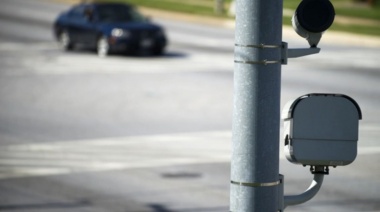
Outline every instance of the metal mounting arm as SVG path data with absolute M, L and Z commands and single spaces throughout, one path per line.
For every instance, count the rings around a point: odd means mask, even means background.
M 304 193 L 297 195 L 284 196 L 284 210 L 287 206 L 292 205 L 297 205 L 306 202 L 314 197 L 318 192 L 323 182 L 324 177 L 325 173 L 323 173 L 324 169 L 323 165 L 319 167 L 316 167 L 316 171 L 317 170 L 321 171 L 316 173 L 315 172 L 313 181 L 310 186 Z
M 295 195 L 287 196 L 284 197 L 284 208 L 285 208 L 290 205 L 297 205 L 306 202 L 314 197 L 318 192 L 322 184 L 324 178 L 324 174 L 314 174 L 314 179 L 309 188 L 303 193 L 299 195 Z
M 288 49 L 288 45 L 286 42 L 282 42 L 282 64 L 287 64 L 288 57 L 289 58 L 295 58 L 309 55 L 316 54 L 320 52 L 320 48 L 312 47 L 314 48 L 308 48 L 292 49 Z

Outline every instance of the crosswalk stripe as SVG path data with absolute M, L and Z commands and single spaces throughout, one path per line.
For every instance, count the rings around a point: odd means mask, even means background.
M 81 140 L 41 143 L 13 145 L 2 146 L 0 150 L 0 179 L 34 176 L 39 176 L 85 172 L 103 171 L 166 166 L 220 162 L 229 162 L 231 158 L 231 131 L 216 131 L 214 132 L 200 132 L 179 134 L 136 136 L 117 138 L 110 138 L 87 140 Z M 359 147 L 358 150 L 359 155 L 371 155 L 380 153 L 380 147 Z M 280 159 L 285 158 L 281 150 Z
M 8 178 L 72 173 L 78 172 L 101 171 L 165 166 L 217 162 L 225 162 L 230 160 L 230 132 L 215 132 L 164 135 L 142 136 L 88 140 L 54 142 L 3 146 L 0 151 L 0 179 Z
M 46 43 L 27 44 L 15 43 L 0 43 L 0 52 L 5 51 L 9 54 L 14 54 L 18 56 L 21 54 L 29 55 L 20 63 L 18 57 L 9 57 L 7 63 L 21 65 L 28 68 L 27 74 L 52 75 L 83 74 L 83 73 L 108 74 L 131 73 L 141 74 L 152 73 L 156 74 L 175 73 L 179 72 L 181 73 L 199 71 L 213 71 L 218 72 L 226 70 L 232 72 L 233 68 L 233 62 L 229 59 L 231 55 L 223 53 L 212 53 L 219 56 L 219 63 L 213 63 L 211 68 L 209 58 L 209 54 L 194 50 L 186 50 L 186 54 L 175 56 L 176 52 L 185 50 L 167 50 L 167 56 L 157 57 L 132 57 L 113 55 L 106 58 L 100 58 L 94 53 L 82 51 L 66 52 L 59 49 L 55 43 L 48 42 Z M 21 75 L 26 73 L 13 71 L 1 73 L 4 75 Z M 191 66 L 183 66 L 184 62 L 191 63 Z M 85 59 L 87 62 L 85 66 L 82 64 Z

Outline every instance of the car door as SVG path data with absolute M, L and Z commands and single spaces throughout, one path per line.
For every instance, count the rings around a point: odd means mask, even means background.
M 67 29 L 69 33 L 71 40 L 75 43 L 80 43 L 81 41 L 80 36 L 82 29 L 81 30 L 83 23 L 83 12 L 84 8 L 83 5 L 79 5 L 72 8 L 68 15 L 68 24 Z
M 90 46 L 95 46 L 98 32 L 97 31 L 97 26 L 98 22 L 97 21 L 96 12 L 93 6 L 91 5 L 87 5 L 84 9 L 84 15 L 85 23 L 84 23 L 81 35 L 81 40 L 82 38 L 83 42 Z

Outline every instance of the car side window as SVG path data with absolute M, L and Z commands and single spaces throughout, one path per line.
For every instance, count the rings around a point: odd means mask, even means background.
M 70 13 L 69 14 L 70 19 L 76 19 L 78 20 L 83 19 L 83 20 L 85 19 L 84 12 L 85 7 L 82 5 L 78 5 L 80 6 L 77 6 L 71 9 Z

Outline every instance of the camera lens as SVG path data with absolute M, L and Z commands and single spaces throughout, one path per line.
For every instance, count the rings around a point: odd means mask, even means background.
M 332 3 L 328 0 L 303 0 L 298 7 L 296 11 L 297 20 L 302 27 L 307 31 L 317 33 L 325 31 L 331 26 L 334 20 L 335 15 L 335 11 Z

